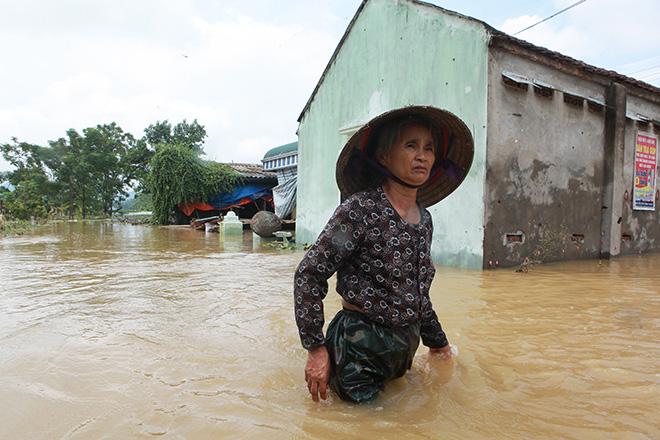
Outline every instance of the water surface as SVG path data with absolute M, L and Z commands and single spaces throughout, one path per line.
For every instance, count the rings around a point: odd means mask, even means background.
M 432 301 L 457 355 L 449 362 L 427 357 L 427 348 L 420 348 L 408 376 L 388 385 L 383 395 L 372 405 L 354 406 L 333 398 L 315 405 L 308 396 L 302 375 L 306 354 L 299 344 L 292 311 L 292 275 L 303 251 L 283 251 L 253 240 L 250 233 L 235 238 L 183 228 L 163 228 L 99 223 L 57 223 L 23 235 L 0 238 L 0 436 L 4 439 L 215 439 L 219 438 L 274 439 L 396 438 L 401 439 L 660 439 L 660 255 L 552 264 L 533 268 L 525 275 L 506 269 L 480 272 L 439 266 L 432 288 Z M 328 320 L 340 306 L 336 293 L 325 300 Z

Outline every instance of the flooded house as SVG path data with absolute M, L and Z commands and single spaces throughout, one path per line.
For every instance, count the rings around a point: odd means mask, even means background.
M 277 184 L 277 173 L 265 170 L 258 164 L 248 164 L 228 163 L 226 165 L 243 178 L 240 183 L 230 192 L 224 192 L 209 196 L 206 202 L 188 203 L 179 204 L 175 208 L 175 218 L 176 224 L 189 224 L 192 219 L 208 218 L 216 216 L 222 216 L 233 210 L 241 220 L 249 220 L 258 212 L 264 210 L 273 211 L 273 189 Z
M 415 0 L 363 0 L 299 117 L 298 144 L 299 159 L 296 233 L 298 242 L 313 242 L 341 199 L 335 180 L 335 162 L 344 144 L 365 122 L 389 110 L 413 104 L 435 106 L 452 112 L 467 124 L 475 141 L 475 159 L 462 187 L 430 209 L 434 221 L 433 258 L 438 264 L 472 268 L 517 267 L 529 257 L 553 261 L 616 257 L 660 250 L 656 153 L 660 123 L 660 89 L 653 86 L 534 45 L 498 31 L 482 21 Z

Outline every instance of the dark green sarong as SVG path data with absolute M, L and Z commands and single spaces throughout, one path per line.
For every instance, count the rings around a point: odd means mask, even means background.
M 363 403 L 373 400 L 384 387 L 384 383 L 403 376 L 412 366 L 413 358 L 420 342 L 420 325 L 416 324 L 403 327 L 387 327 L 370 320 L 360 312 L 342 309 L 329 324 L 326 337 L 326 343 L 332 366 L 330 387 L 342 400 Z

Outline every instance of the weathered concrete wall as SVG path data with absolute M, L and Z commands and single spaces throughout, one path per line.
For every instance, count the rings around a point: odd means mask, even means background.
M 598 257 L 600 252 L 601 238 L 601 202 L 604 173 L 603 150 L 605 139 L 604 108 L 593 112 L 584 101 L 581 107 L 564 102 L 564 94 L 555 90 L 549 98 L 534 92 L 535 87 L 529 84 L 526 90 L 504 84 L 503 72 L 512 72 L 563 90 L 604 101 L 605 89 L 594 83 L 515 55 L 498 48 L 491 48 L 489 55 L 488 143 L 485 207 L 484 267 L 497 264 L 502 267 L 519 265 L 532 253 L 537 257 L 546 256 L 548 261 Z M 542 241 L 562 232 L 576 236 L 579 242 L 545 254 Z
M 637 113 L 658 120 L 660 116 L 660 105 L 657 98 L 637 89 L 632 93 L 622 85 L 586 75 L 580 77 L 572 75 L 557 62 L 538 62 L 494 46 L 489 53 L 488 145 L 485 205 L 484 268 L 497 264 L 502 267 L 519 265 L 528 257 L 555 261 L 590 258 L 610 258 L 618 255 L 660 250 L 660 219 L 658 211 L 632 211 L 632 197 L 636 133 L 658 135 L 658 124 L 641 124 L 635 120 Z M 563 246 L 546 246 L 544 240 L 562 234 L 566 237 Z M 506 85 L 502 72 L 518 74 L 525 77 Z M 563 91 L 586 98 L 565 102 Z M 535 91 L 552 90 L 551 97 Z M 540 88 L 533 85 L 534 80 L 542 83 Z
M 603 161 L 604 171 L 601 204 L 601 243 L 600 256 L 610 258 L 619 254 L 621 241 L 621 219 L 623 208 L 624 184 L 623 175 L 624 161 L 626 109 L 627 91 L 622 85 L 615 83 L 606 88 L 605 99 L 606 106 L 605 111 L 605 139 L 603 151 Z
M 441 264 L 480 268 L 483 260 L 483 197 L 485 173 L 487 87 L 487 34 L 480 23 L 416 2 L 404 0 L 370 0 L 365 4 L 302 117 L 299 131 L 298 213 L 296 229 L 297 242 L 313 242 L 341 199 L 335 181 L 335 163 L 341 148 L 357 128 L 372 118 L 388 110 L 410 104 L 431 105 L 449 110 L 466 122 L 475 139 L 475 161 L 465 182 L 454 194 L 431 209 L 435 228 L 433 251 L 434 260 Z
M 660 127 L 656 124 L 651 123 L 643 124 L 628 117 L 625 128 L 625 146 L 623 156 L 623 200 L 621 230 L 622 238 L 619 251 L 620 255 L 628 255 L 660 250 L 660 209 L 657 198 L 659 187 L 656 181 L 656 211 L 641 211 L 632 209 L 632 197 L 634 182 L 634 165 L 636 138 L 637 133 L 660 137 Z M 635 117 L 640 114 L 660 121 L 660 105 L 642 99 L 632 94 L 627 94 L 626 113 L 630 116 Z M 656 176 L 660 168 L 659 166 L 656 170 Z

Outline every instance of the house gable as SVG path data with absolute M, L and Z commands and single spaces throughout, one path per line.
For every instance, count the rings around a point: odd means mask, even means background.
M 300 118 L 299 141 L 298 213 L 296 231 L 298 242 L 312 242 L 341 200 L 335 179 L 335 164 L 341 148 L 355 131 L 372 118 L 389 110 L 411 104 L 436 106 L 450 111 L 463 120 L 470 129 L 475 140 L 475 161 L 469 174 L 462 186 L 448 198 L 430 209 L 434 219 L 435 229 L 433 251 L 435 261 L 444 264 L 481 268 L 483 233 L 483 201 L 487 92 L 487 56 L 489 35 L 483 23 L 422 2 L 407 0 L 365 0 L 356 14 Z

